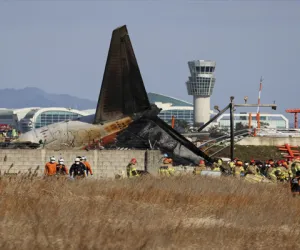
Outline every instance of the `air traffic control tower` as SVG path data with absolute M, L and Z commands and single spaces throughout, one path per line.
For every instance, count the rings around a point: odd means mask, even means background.
M 188 64 L 190 71 L 191 76 L 189 76 L 189 80 L 186 82 L 188 93 L 189 95 L 193 95 L 194 99 L 194 125 L 199 126 L 205 123 L 210 120 L 210 97 L 212 94 L 215 83 L 216 78 L 214 77 L 214 73 L 216 65 L 216 61 L 200 60 L 190 61 L 189 60 Z

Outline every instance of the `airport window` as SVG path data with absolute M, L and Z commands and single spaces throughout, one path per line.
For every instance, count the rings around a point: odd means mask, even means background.
M 46 126 L 54 123 L 63 121 L 71 119 L 76 119 L 80 117 L 81 117 L 81 115 L 76 113 L 65 111 L 48 111 L 44 112 L 37 117 L 35 123 L 35 128 L 38 128 Z
M 260 119 L 261 120 L 265 121 L 266 119 L 267 121 L 266 116 L 261 116 Z
M 25 115 L 24 119 L 29 119 L 33 118 L 33 117 L 37 111 L 37 109 L 33 109 L 35 110 L 32 110 Z
M 13 119 L 13 114 L 9 115 L 1 115 L 0 113 L 0 119 L 6 120 L 7 119 L 8 120 Z

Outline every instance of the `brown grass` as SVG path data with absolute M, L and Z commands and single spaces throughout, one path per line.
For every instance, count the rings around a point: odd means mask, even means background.
M 255 249 L 280 249 L 284 248 L 299 249 L 300 221 L 300 199 L 291 197 L 288 187 L 282 185 L 258 184 L 252 184 L 229 178 L 214 179 L 188 176 L 158 179 L 147 177 L 133 180 L 101 181 L 88 180 L 72 182 L 21 178 L 14 179 L 2 178 L 0 182 L 1 199 L 0 206 L 0 249 L 6 249 Z

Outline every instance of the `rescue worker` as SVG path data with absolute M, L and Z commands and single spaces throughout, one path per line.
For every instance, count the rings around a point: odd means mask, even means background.
M 214 172 L 220 171 L 220 168 L 217 161 L 215 161 L 212 166 L 211 169 L 212 167 L 212 171 L 216 171 Z
M 261 163 L 262 165 L 260 171 L 260 173 L 264 176 L 266 176 L 267 171 L 268 167 L 269 163 L 268 165 L 268 160 L 266 161 Z
M 128 179 L 129 178 L 134 178 L 139 176 L 139 175 L 135 167 L 135 166 L 137 163 L 137 162 L 136 158 L 132 158 L 130 162 L 127 166 L 126 169 Z
M 85 166 L 80 160 L 81 159 L 77 157 L 71 167 L 69 173 L 71 177 L 78 179 L 84 178 L 85 176 L 86 167 Z
M 289 160 L 286 161 L 285 162 L 284 160 L 283 165 L 287 170 L 289 177 L 290 180 L 293 176 L 293 174 L 291 169 L 291 165 Z
M 159 169 L 159 175 L 162 176 L 169 176 L 169 174 L 168 167 L 171 162 L 171 160 L 172 159 L 168 158 L 167 154 L 163 155 L 165 156 L 163 160 L 163 162 Z
M 270 178 L 272 182 L 276 183 L 277 181 L 277 177 L 275 173 L 277 169 L 276 168 L 274 164 L 274 163 L 272 164 L 268 164 L 270 165 L 267 171 L 267 175 L 269 179 Z
M 288 168 L 291 172 L 292 171 L 291 168 L 292 170 L 292 166 L 293 162 L 292 159 L 288 159 L 287 162 Z
M 220 157 L 217 162 L 220 169 L 221 167 L 222 169 L 223 161 Z
M 168 174 L 170 176 L 174 176 L 175 174 L 175 170 L 173 166 L 173 161 L 170 157 L 167 162 L 166 161 Z
M 56 164 L 57 166 L 56 160 L 54 156 L 52 156 L 51 158 L 50 156 L 50 161 L 47 163 L 46 163 L 44 172 L 45 176 L 55 176 L 56 172 Z
M 277 181 L 284 182 L 285 180 L 285 176 L 283 172 L 281 171 L 279 167 L 276 167 L 276 171 L 274 172 L 277 178 Z
M 206 168 L 204 160 L 200 160 L 199 162 L 199 166 L 195 167 L 193 171 L 193 174 L 196 175 L 200 175 L 203 170 L 206 170 Z
M 162 176 L 169 176 L 168 166 L 160 166 L 159 171 L 159 175 Z
M 259 172 L 259 170 L 255 163 L 255 160 L 251 160 L 250 163 L 250 164 L 247 169 L 247 174 L 252 174 L 257 175 Z
M 300 194 L 300 171 L 297 171 L 295 175 L 296 176 L 292 178 L 290 182 L 291 187 L 291 191 L 294 197 L 295 196 Z
M 256 164 L 258 172 L 258 174 L 262 174 L 263 172 L 263 163 L 261 161 L 257 161 Z
M 300 157 L 296 157 L 298 158 L 295 158 L 291 166 L 291 168 L 293 175 L 296 175 L 296 172 L 299 171 L 300 171 Z
M 58 164 L 56 166 L 56 174 L 62 176 L 68 175 L 68 170 L 65 164 L 64 163 L 64 159 L 60 158 L 58 161 Z
M 256 183 L 263 182 L 264 180 L 264 176 L 260 175 L 260 172 L 256 164 L 255 160 L 252 159 L 250 162 L 250 164 L 247 169 L 246 173 L 245 180 L 252 183 Z
M 172 164 L 173 162 L 172 158 L 168 157 L 168 155 L 166 154 L 164 154 L 163 164 L 160 166 L 159 171 L 159 175 L 164 176 L 174 176 L 175 172 L 175 169 L 174 169 Z
M 244 163 L 244 175 L 247 171 L 247 169 L 249 165 L 249 163 L 250 162 L 246 161 Z
M 85 165 L 86 169 L 86 176 L 88 176 L 89 172 L 92 176 L 93 174 L 91 166 L 87 160 L 88 159 L 84 156 L 82 156 L 81 159 L 82 159 L 82 163 Z
M 231 174 L 233 174 L 235 169 L 235 165 L 236 161 L 230 161 L 229 164 Z
M 287 164 L 283 159 L 282 162 L 281 160 L 278 167 L 282 174 L 281 177 L 282 181 L 288 181 L 290 179 L 290 175 Z
M 243 166 L 243 162 L 239 160 L 238 160 L 235 165 L 236 165 L 234 169 L 234 173 L 233 174 L 236 178 L 240 178 L 242 172 L 244 174 L 245 171 Z

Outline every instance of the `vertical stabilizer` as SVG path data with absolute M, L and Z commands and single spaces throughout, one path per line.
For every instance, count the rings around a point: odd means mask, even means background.
M 142 112 L 150 108 L 150 104 L 148 98 L 134 52 L 132 46 L 126 26 L 125 25 L 118 28 L 113 31 L 109 50 L 104 74 L 96 111 L 94 123 L 96 124 L 108 120 L 113 120 L 136 113 Z

